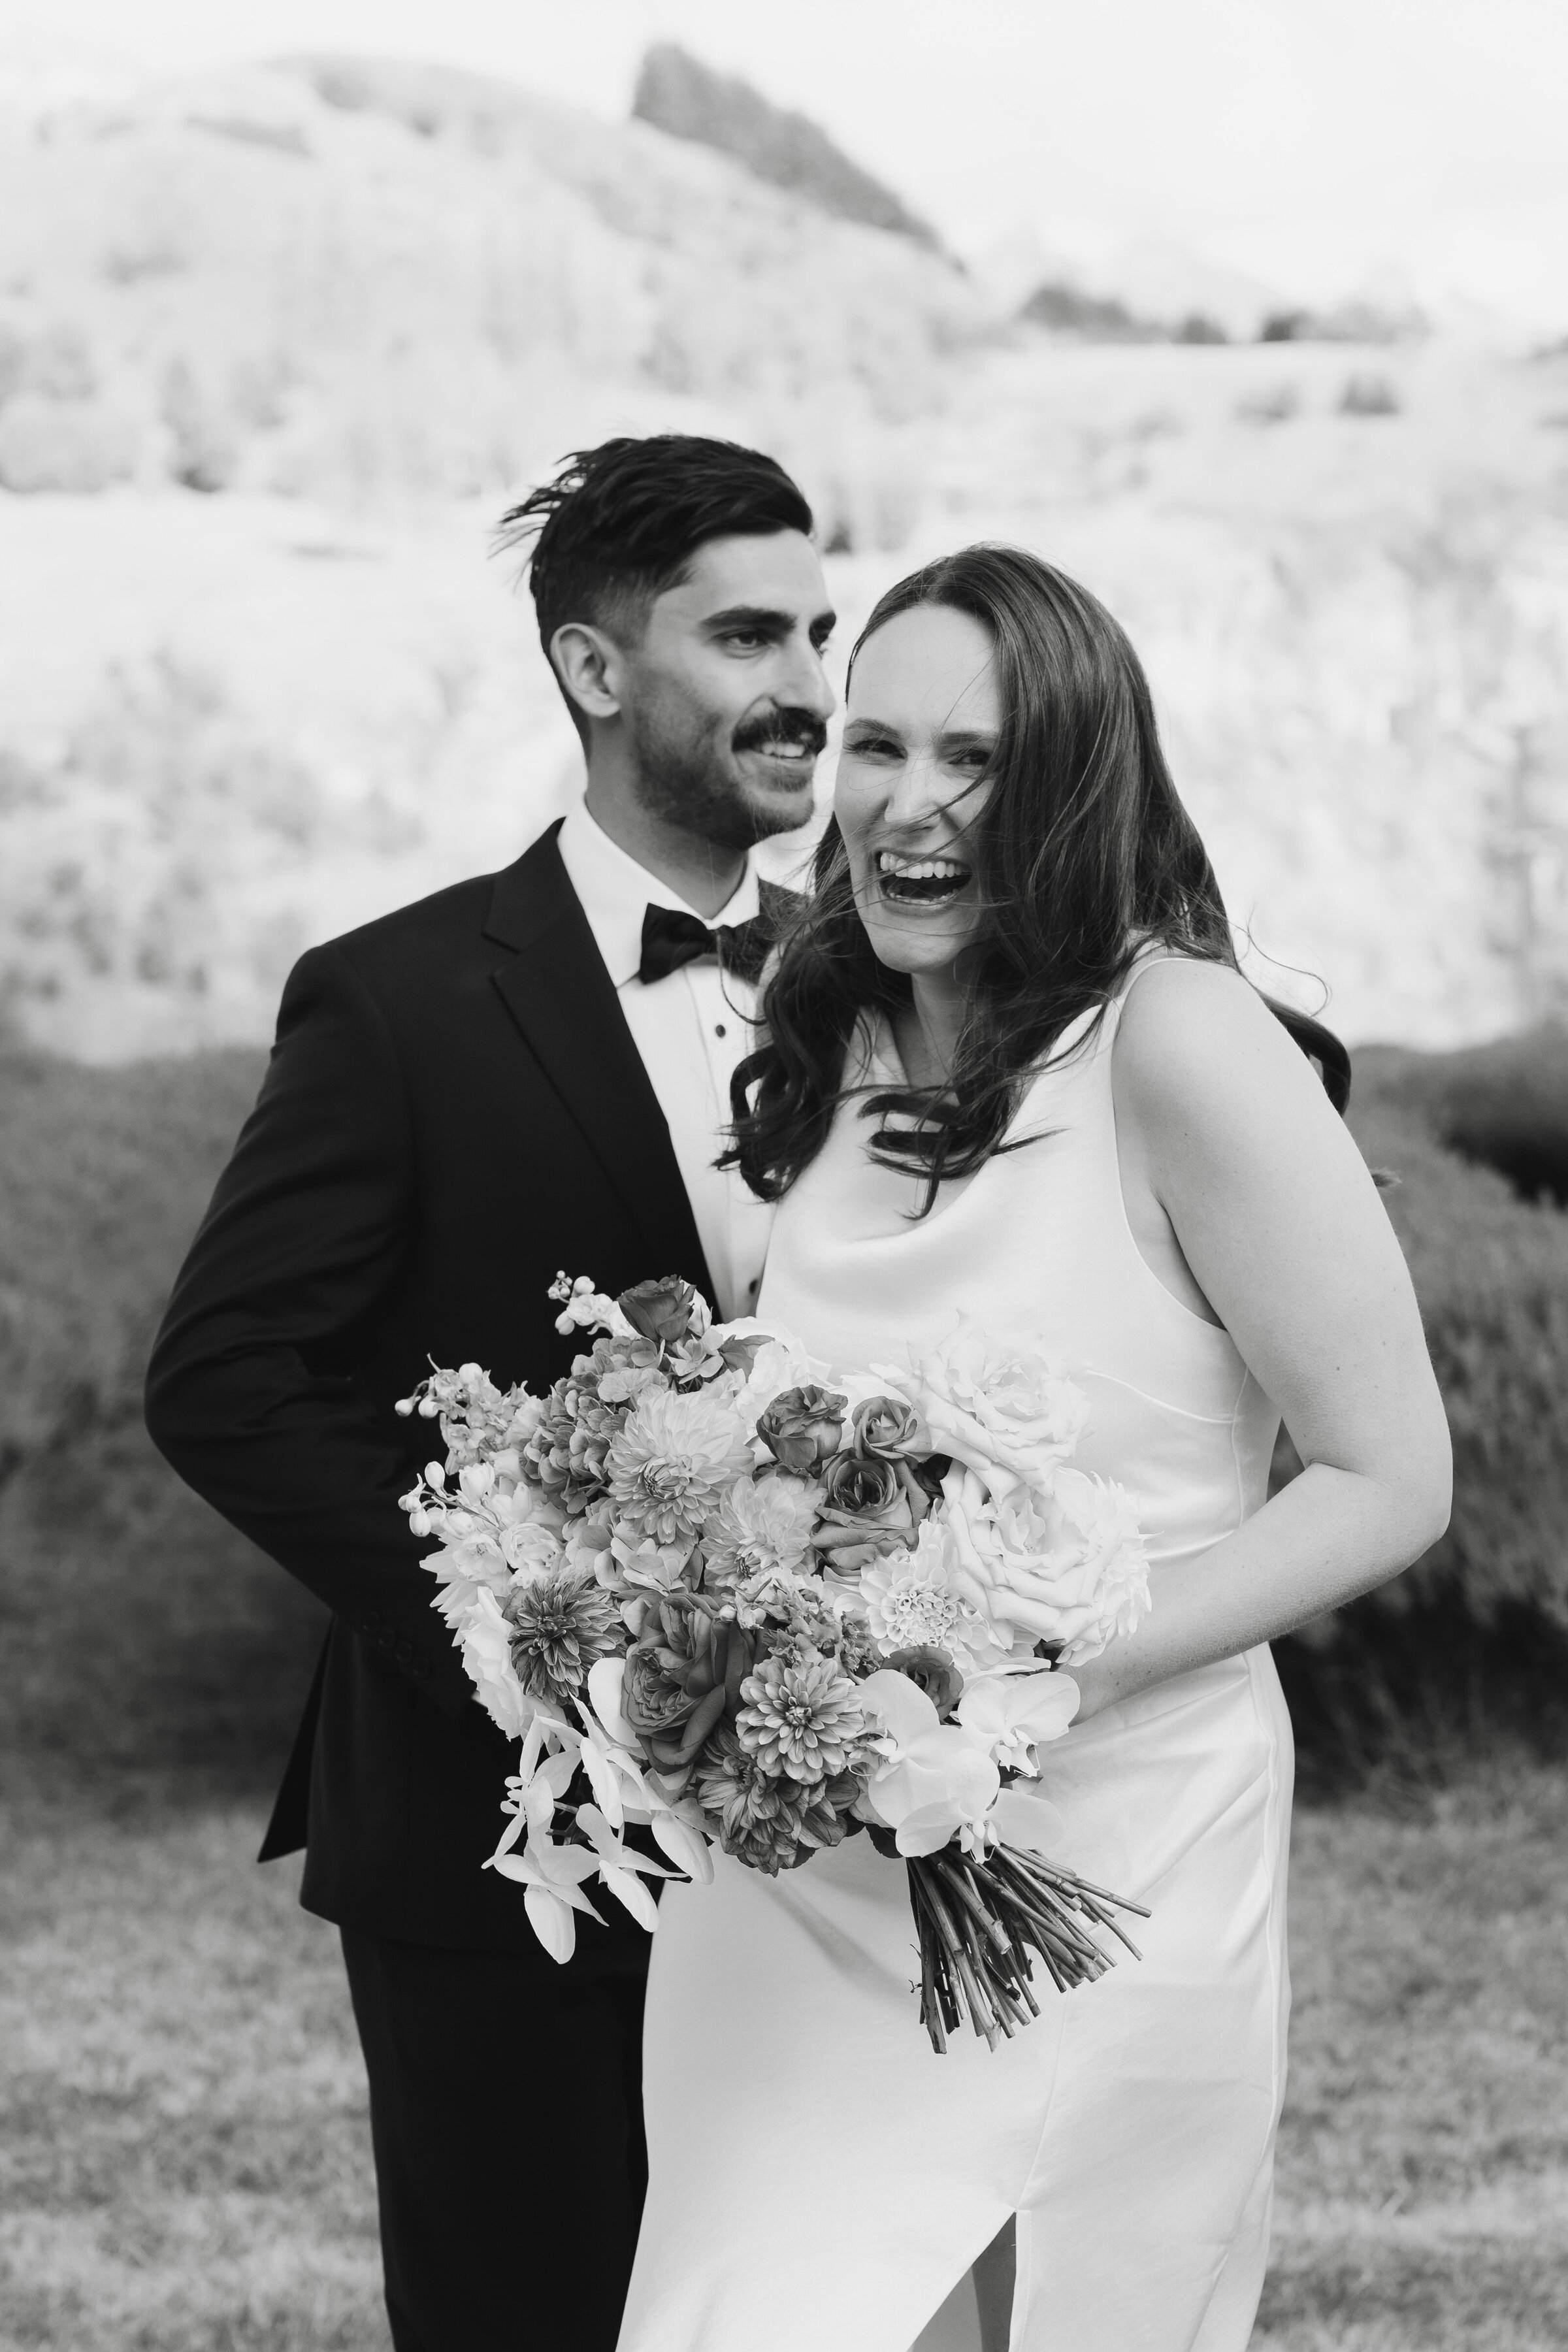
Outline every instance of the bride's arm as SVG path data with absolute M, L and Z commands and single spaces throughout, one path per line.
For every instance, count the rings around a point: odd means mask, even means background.
M 1447 1425 L 1405 1264 L 1368 1171 L 1305 1058 L 1252 991 L 1225 969 L 1182 961 L 1152 967 L 1130 992 L 1111 1055 L 1119 1144 L 1133 1223 L 1163 1211 L 1196 1283 L 1282 1415 L 1305 1469 L 1239 1529 L 1170 1576 L 1152 1576 L 1153 1610 L 1134 1634 L 1078 1670 L 1086 1717 L 1144 1686 L 1285 1633 L 1400 1572 L 1431 1545 L 1447 1525 L 1452 1465 Z

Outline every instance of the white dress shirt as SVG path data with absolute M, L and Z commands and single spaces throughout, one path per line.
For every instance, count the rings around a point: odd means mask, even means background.
M 712 1164 L 727 1139 L 731 1077 L 751 1047 L 756 990 L 706 958 L 689 962 L 647 987 L 638 978 L 644 911 L 651 904 L 696 914 L 675 892 L 610 839 L 582 803 L 576 803 L 563 823 L 557 844 L 569 879 L 581 903 L 668 1126 L 716 1294 L 714 1304 L 721 1320 L 754 1311 L 773 1216 L 773 1205 L 757 1201 L 734 1170 L 721 1171 Z M 746 921 L 760 912 L 757 874 L 749 859 L 741 885 L 717 917 L 698 916 L 710 929 Z M 652 1279 L 674 1269 L 650 1265 L 645 1272 Z

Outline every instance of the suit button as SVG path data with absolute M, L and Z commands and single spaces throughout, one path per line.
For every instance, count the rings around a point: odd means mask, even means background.
M 378 1632 L 375 1637 L 377 1645 L 384 1653 L 390 1654 L 394 1651 L 398 1638 L 393 1626 L 384 1622 L 380 1624 Z
M 398 1664 L 406 1666 L 411 1659 L 413 1647 L 410 1640 L 405 1634 L 397 1640 L 394 1654 Z
M 410 1664 L 410 1671 L 418 1678 L 427 1678 L 431 1671 L 431 1661 L 423 1652 L 413 1658 Z
M 374 1612 L 366 1613 L 360 1622 L 360 1630 L 365 1636 L 374 1636 L 380 1629 L 382 1622 L 377 1614 Z

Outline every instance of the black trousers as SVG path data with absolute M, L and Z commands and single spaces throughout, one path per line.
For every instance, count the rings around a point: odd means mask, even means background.
M 614 2352 L 647 2178 L 641 2110 L 641 2029 L 649 1939 L 585 1924 L 573 1961 L 560 1969 L 545 1954 L 456 1950 L 397 1942 L 343 1927 L 340 1932 L 367 2072 L 387 2305 L 395 2352 Z

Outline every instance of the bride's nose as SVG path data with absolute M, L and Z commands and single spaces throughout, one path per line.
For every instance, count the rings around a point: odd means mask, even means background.
M 914 829 L 945 809 L 952 793 L 932 752 L 911 750 L 889 782 L 889 790 L 884 811 L 884 823 L 892 827 Z

